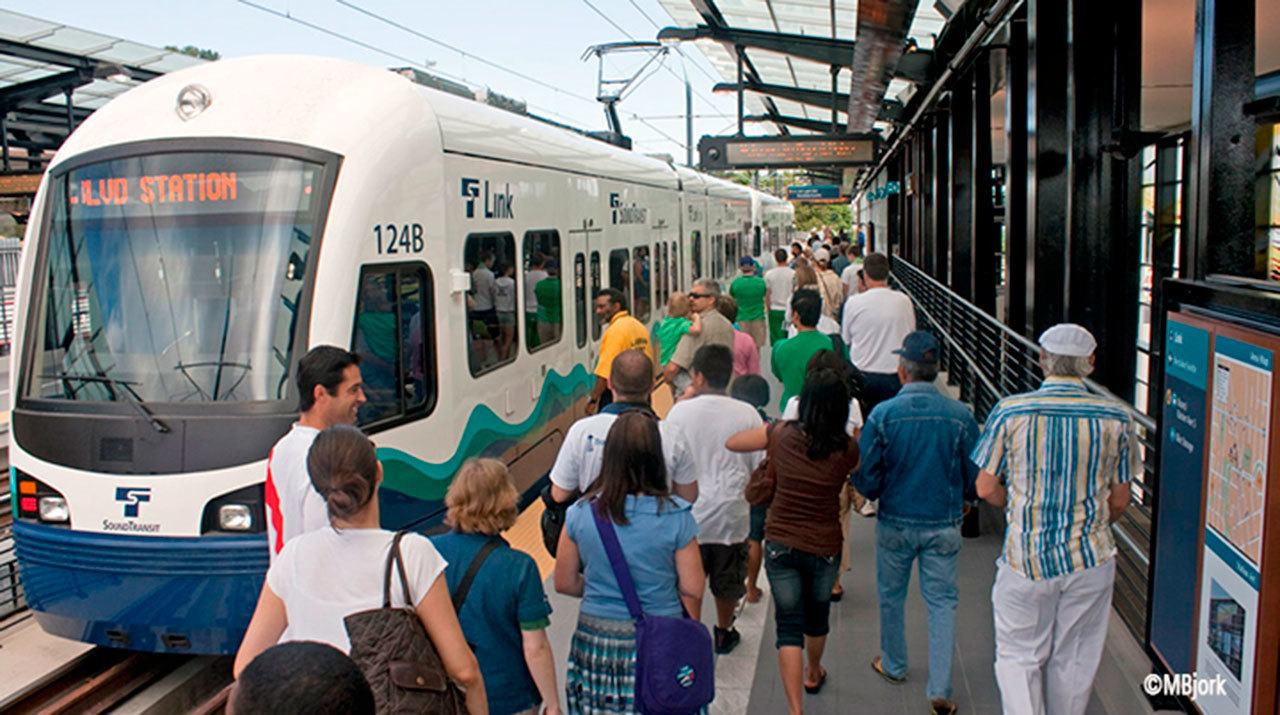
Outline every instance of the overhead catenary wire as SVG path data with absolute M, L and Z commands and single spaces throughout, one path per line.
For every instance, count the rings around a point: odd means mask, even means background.
M 465 84 L 469 83 L 465 78 L 429 66 L 415 59 L 404 56 L 325 27 L 256 3 L 251 0 L 236 0 L 242 4 L 303 26 L 343 41 L 400 61 L 433 74 Z M 548 108 L 528 102 L 527 106 L 541 113 L 552 115 L 571 123 L 580 121 Z

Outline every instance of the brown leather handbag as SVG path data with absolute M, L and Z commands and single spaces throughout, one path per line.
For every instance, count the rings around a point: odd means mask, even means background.
M 753 471 L 749 477 L 745 490 L 744 496 L 751 506 L 767 505 L 771 502 L 776 491 L 776 471 L 766 446 L 766 456 Z M 770 447 L 773 439 L 774 425 L 770 424 L 766 431 Z
M 392 541 L 385 566 L 382 607 L 347 615 L 344 621 L 351 645 L 350 657 L 358 664 L 372 689 L 379 715 L 407 713 L 428 713 L 444 715 L 463 715 L 466 711 L 463 693 L 449 678 L 442 661 L 412 605 L 405 607 L 391 607 L 391 583 L 393 566 L 399 575 L 406 603 L 413 605 L 399 544 L 405 532 L 398 532 Z

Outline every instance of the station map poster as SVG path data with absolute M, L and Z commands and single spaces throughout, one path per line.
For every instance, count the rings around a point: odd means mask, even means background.
M 1243 715 L 1252 711 L 1261 581 L 1262 545 L 1265 514 L 1273 383 L 1273 350 L 1220 334 L 1215 336 L 1214 346 L 1205 507 L 1204 547 L 1200 580 L 1196 670 L 1200 678 L 1226 677 L 1225 695 L 1205 695 L 1196 702 L 1205 715 Z
M 1210 362 L 1210 333 L 1207 325 L 1177 313 L 1169 313 L 1166 324 L 1164 387 L 1160 474 L 1157 482 L 1159 513 L 1153 548 L 1154 573 L 1150 607 L 1151 646 L 1171 673 L 1188 673 L 1194 669 L 1194 642 L 1196 607 L 1196 580 L 1188 576 L 1186 566 L 1199 560 L 1199 530 L 1204 464 L 1208 378 Z

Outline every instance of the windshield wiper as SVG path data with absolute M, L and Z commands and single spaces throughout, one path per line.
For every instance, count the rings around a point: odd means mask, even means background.
M 114 388 L 123 388 L 119 390 L 112 390 L 113 395 L 124 394 L 128 396 L 127 402 L 133 406 L 151 425 L 156 432 L 163 434 L 169 433 L 171 429 L 167 424 L 158 418 L 146 407 L 145 403 L 133 388 L 134 382 L 123 381 L 103 375 L 87 375 L 62 372 L 48 375 L 40 375 L 41 379 L 53 379 L 65 381 L 74 380 L 106 384 Z

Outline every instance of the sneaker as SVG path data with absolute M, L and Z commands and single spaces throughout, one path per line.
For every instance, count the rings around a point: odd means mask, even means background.
M 714 649 L 716 654 L 723 655 L 730 653 L 741 641 L 741 637 L 736 628 L 722 629 L 718 627 L 714 627 Z
M 876 515 L 877 511 L 877 502 L 873 500 L 867 500 L 861 507 L 859 510 L 859 514 L 865 517 L 871 517 Z

